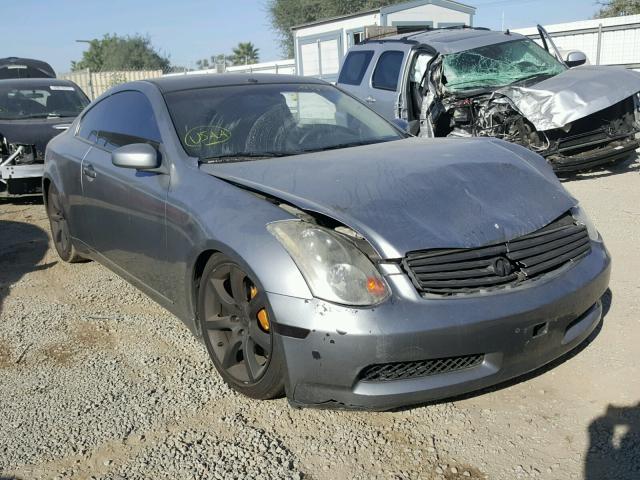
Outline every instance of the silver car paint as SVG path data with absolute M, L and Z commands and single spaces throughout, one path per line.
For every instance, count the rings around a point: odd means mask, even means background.
M 511 99 L 514 107 L 540 131 L 563 127 L 572 122 L 604 109 L 629 97 L 640 91 L 640 74 L 622 67 L 606 66 L 582 66 L 573 68 L 529 87 L 505 87 L 496 91 Z M 460 52 L 473 48 L 527 38 L 518 34 L 479 30 L 436 30 L 412 35 L 408 41 L 401 41 L 406 35 L 386 37 L 384 42 L 371 41 L 354 46 L 349 50 L 370 50 L 374 52 L 374 57 L 363 78 L 361 85 L 350 85 L 338 83 L 339 87 L 365 100 L 368 96 L 376 97 L 378 91 L 371 86 L 372 66 L 382 53 L 391 50 L 405 51 L 405 60 L 399 78 L 394 102 L 384 102 L 384 107 L 378 106 L 375 110 L 388 119 L 403 118 L 401 109 L 407 109 L 403 104 L 400 86 L 405 85 L 414 53 L 418 48 L 433 52 L 434 60 L 440 55 Z M 425 97 L 424 109 L 430 105 L 429 98 L 434 98 L 434 92 L 429 92 L 431 96 Z M 420 136 L 430 136 L 426 127 Z
M 89 144 L 75 134 L 78 121 L 65 133 L 60 135 L 49 143 L 45 167 L 45 181 L 55 184 L 63 196 L 74 240 L 81 252 L 97 254 L 101 262 L 138 287 L 186 322 L 193 331 L 197 331 L 193 301 L 193 269 L 199 254 L 210 250 L 220 251 L 237 261 L 268 291 L 304 298 L 312 298 L 308 288 L 291 258 L 276 239 L 265 230 L 266 222 L 295 218 L 283 210 L 249 193 L 204 173 L 199 169 L 197 159 L 188 157 L 181 147 L 161 94 L 155 86 L 146 82 L 136 82 L 111 90 L 94 101 L 93 105 L 107 96 L 126 90 L 137 90 L 145 94 L 151 102 L 162 138 L 161 153 L 169 174 L 150 174 L 113 166 L 109 153 Z M 88 177 L 82 170 L 90 163 L 96 174 L 95 178 Z M 236 209 L 243 211 L 245 215 L 239 216 Z
M 544 161 L 527 150 L 495 139 L 411 139 L 348 149 L 336 150 L 298 157 L 287 157 L 263 161 L 203 165 L 203 170 L 221 178 L 262 191 L 307 210 L 327 215 L 354 229 L 366 238 L 383 258 L 401 258 L 409 251 L 433 248 L 468 248 L 495 243 L 518 237 L 542 227 L 557 218 L 577 203 L 560 184 Z
M 622 67 L 604 66 L 584 66 L 574 68 L 529 87 L 510 86 L 496 91 L 509 98 L 518 111 L 535 126 L 537 130 L 542 131 L 563 127 L 574 121 L 588 116 L 630 97 L 640 91 L 640 74 Z
M 298 206 L 325 211 L 334 218 L 357 222 L 371 243 L 386 253 L 401 254 L 410 244 L 400 235 L 390 233 L 390 228 L 400 227 L 413 246 L 444 241 L 445 231 L 453 243 L 477 246 L 492 238 L 506 238 L 531 231 L 559 215 L 576 202 L 564 190 L 542 158 L 521 147 L 491 140 L 475 140 L 471 142 L 407 140 L 376 145 L 370 149 L 352 148 L 288 159 L 201 166 L 182 150 L 162 97 L 155 84 L 138 82 L 116 88 L 101 98 L 129 88 L 143 92 L 151 102 L 163 141 L 160 151 L 167 173 L 145 174 L 112 166 L 109 156 L 75 136 L 77 124 L 48 144 L 44 181 L 58 187 L 77 248 L 115 271 L 186 322 L 194 333 L 198 334 L 194 308 L 194 269 L 202 253 L 219 250 L 238 262 L 267 293 L 272 318 L 278 323 L 308 330 L 307 338 L 276 335 L 287 362 L 286 393 L 293 404 L 388 408 L 446 396 L 505 380 L 537 367 L 572 349 L 595 329 L 601 316 L 599 300 L 608 285 L 610 259 L 601 241 L 592 241 L 592 252 L 582 260 L 534 283 L 491 294 L 468 295 L 458 298 L 423 298 L 400 268 L 382 270 L 393 294 L 386 302 L 371 308 L 352 308 L 314 299 L 290 255 L 265 228 L 268 223 L 295 217 L 246 188 L 280 195 Z M 487 352 L 482 368 L 435 377 L 375 385 L 358 381 L 357 374 L 365 364 L 480 352 Z M 542 321 L 549 321 L 549 337 L 531 340 L 532 327 Z M 406 222 L 386 225 L 365 212 L 366 204 L 391 223 L 396 214 Z M 402 169 L 425 174 L 404 186 Z M 473 219 L 474 214 L 497 215 L 498 230 L 490 222 Z M 479 153 L 492 177 L 480 177 L 482 161 L 465 160 Z M 288 167 L 302 183 L 298 187 L 287 183 Z M 94 164 L 95 178 L 82 172 L 87 163 Z M 316 185 L 302 178 L 303 168 Z M 352 208 L 348 200 L 365 200 Z M 263 177 L 252 178 L 253 168 Z M 515 190 L 528 190 L 528 198 Z M 580 330 L 566 330 L 575 323 Z M 246 184 L 238 188 L 231 180 Z M 452 164 L 449 175 L 444 165 Z

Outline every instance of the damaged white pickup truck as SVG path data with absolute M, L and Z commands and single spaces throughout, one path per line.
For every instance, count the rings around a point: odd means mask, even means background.
M 640 74 L 620 67 L 588 66 L 584 53 L 573 51 L 564 57 L 543 28 L 539 27 L 542 46 L 522 35 L 476 28 L 458 27 L 423 31 L 367 40 L 351 48 L 340 70 L 338 86 L 361 98 L 386 118 L 405 121 L 410 134 L 428 137 L 463 137 L 486 136 L 499 138 L 522 145 L 544 156 L 559 174 L 591 169 L 600 165 L 628 158 L 639 146 L 636 134 L 640 131 Z

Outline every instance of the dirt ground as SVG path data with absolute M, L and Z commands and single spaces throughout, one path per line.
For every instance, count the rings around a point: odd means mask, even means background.
M 284 399 L 267 402 L 252 401 L 235 394 L 221 382 L 201 346 L 179 321 L 97 263 L 63 264 L 52 249 L 43 205 L 37 201 L 0 201 L 0 478 L 107 478 L 301 478 L 324 479 L 358 478 L 493 479 L 640 479 L 640 161 L 635 160 L 608 170 L 584 175 L 563 183 L 581 201 L 602 234 L 614 260 L 603 325 L 577 353 L 525 378 L 453 401 L 388 413 L 292 410 Z

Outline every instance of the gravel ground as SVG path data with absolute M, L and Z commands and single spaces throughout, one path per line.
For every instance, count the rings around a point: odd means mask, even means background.
M 98 263 L 63 264 L 49 247 L 48 228 L 42 203 L 25 201 L 0 203 L 0 479 L 72 478 L 77 479 L 244 478 L 367 479 L 371 478 L 478 479 L 640 479 L 640 288 L 637 273 L 640 269 L 640 163 L 636 160 L 607 171 L 585 175 L 564 183 L 582 202 L 603 234 L 614 259 L 609 308 L 601 329 L 579 354 L 511 384 L 452 401 L 397 412 L 377 413 L 290 409 L 285 399 L 260 403 L 235 394 L 219 379 L 201 343 L 195 340 L 180 322 Z

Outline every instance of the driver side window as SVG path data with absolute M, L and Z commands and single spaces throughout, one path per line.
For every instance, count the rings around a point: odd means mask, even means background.
M 101 101 L 89 110 L 82 119 L 77 135 L 106 150 L 111 151 L 122 146 L 134 143 L 149 143 L 156 146 L 162 142 L 153 110 L 150 103 L 143 93 L 135 91 L 123 91 L 110 96 Z

